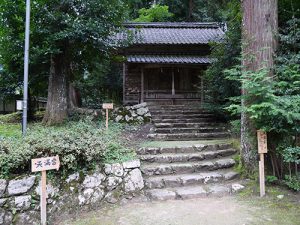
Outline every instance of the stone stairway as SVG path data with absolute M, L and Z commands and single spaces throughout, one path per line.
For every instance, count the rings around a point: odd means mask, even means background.
M 237 152 L 228 141 L 228 133 L 224 124 L 218 123 L 213 114 L 206 110 L 197 108 L 193 106 L 175 105 L 153 105 L 148 107 L 151 113 L 154 127 L 148 137 L 154 140 L 160 140 L 160 146 L 169 146 L 167 147 L 144 147 L 139 149 L 137 153 L 141 161 L 141 167 L 145 183 L 146 193 L 149 198 L 155 200 L 184 199 L 214 195 L 219 196 L 226 195 L 236 191 L 242 186 L 234 182 L 240 175 L 232 170 L 236 161 L 232 158 Z
M 179 147 L 148 147 L 140 148 L 137 152 L 142 163 L 142 171 L 145 183 L 146 193 L 150 199 L 157 200 L 181 199 L 201 197 L 211 195 L 226 195 L 231 193 L 233 189 L 233 181 L 238 177 L 238 173 L 233 171 L 233 167 L 235 163 L 234 159 L 232 158 L 236 151 L 231 144 L 223 143 L 225 144 L 197 144 L 189 146 Z
M 228 137 L 228 133 L 224 124 L 217 122 L 215 116 L 210 112 L 206 110 L 198 108 L 194 106 L 190 105 L 150 105 L 149 109 L 152 116 L 152 120 L 154 127 L 151 131 L 147 138 L 154 140 L 201 140 L 216 139 L 224 138 Z

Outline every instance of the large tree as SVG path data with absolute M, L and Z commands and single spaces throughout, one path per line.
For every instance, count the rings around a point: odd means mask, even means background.
M 116 29 L 121 26 L 126 17 L 126 5 L 124 0 L 88 0 L 84 1 L 74 0 L 38 0 L 32 2 L 30 56 L 30 79 L 31 85 L 38 83 L 44 82 L 48 79 L 48 97 L 46 113 L 43 121 L 47 124 L 61 123 L 66 118 L 68 113 L 68 109 L 76 104 L 76 100 L 72 83 L 78 76 L 82 76 L 84 72 L 90 70 L 96 62 L 108 56 L 111 45 L 109 38 Z M 22 77 L 23 47 L 25 8 L 25 2 L 21 0 L 4 0 L 0 2 L 1 24 L 0 31 L 1 37 L 0 41 L 1 57 L 0 64 L 3 64 L 5 72 L 13 76 L 16 82 Z M 32 77 L 36 77 L 35 81 Z
M 273 76 L 274 62 L 274 58 L 277 45 L 278 16 L 277 9 L 277 0 L 259 0 L 255 1 L 249 0 L 243 0 L 242 5 L 243 16 L 242 29 L 242 40 L 243 44 L 242 49 L 242 64 L 244 72 L 248 71 L 253 72 L 263 69 L 268 69 L 268 76 Z M 247 114 L 242 110 L 241 119 L 241 139 L 242 161 L 246 168 L 246 169 L 251 170 L 256 166 L 256 128 Z M 246 101 L 242 99 L 242 103 L 243 109 L 251 104 L 251 100 Z M 242 95 L 247 95 L 247 91 L 242 88 Z

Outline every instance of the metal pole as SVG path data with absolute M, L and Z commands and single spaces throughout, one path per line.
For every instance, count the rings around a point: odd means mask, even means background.
M 25 41 L 24 60 L 24 78 L 23 97 L 23 111 L 22 130 L 23 136 L 26 135 L 27 123 L 27 108 L 28 102 L 27 104 L 28 98 L 28 71 L 29 51 L 29 44 L 30 24 L 30 0 L 26 0 L 26 15 L 25 34 Z

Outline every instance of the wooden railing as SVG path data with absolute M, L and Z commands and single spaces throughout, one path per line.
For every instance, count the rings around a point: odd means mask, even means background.
M 179 90 L 175 92 L 176 93 L 172 95 L 172 91 L 170 90 L 146 90 L 145 93 L 145 99 L 201 99 L 201 93 L 197 91 L 191 91 Z

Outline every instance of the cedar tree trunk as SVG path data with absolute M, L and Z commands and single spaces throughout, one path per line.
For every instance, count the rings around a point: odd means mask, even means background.
M 69 69 L 69 65 L 64 54 L 59 54 L 51 57 L 51 61 L 49 81 L 48 88 L 48 96 L 46 110 L 45 115 L 43 119 L 43 124 L 51 125 L 61 123 L 67 118 L 68 114 L 68 87 Z
M 189 1 L 188 5 L 189 3 L 188 10 L 188 21 L 193 21 L 193 16 L 194 4 L 194 0 L 189 0 Z
M 242 29 L 242 40 L 243 44 L 242 49 L 243 54 L 242 63 L 244 70 L 256 71 L 263 68 L 267 68 L 270 72 L 269 75 L 272 76 L 273 74 L 274 57 L 277 45 L 278 16 L 277 11 L 277 0 L 243 0 L 242 3 L 243 16 Z M 242 162 L 247 170 L 250 172 L 254 170 L 256 166 L 257 147 L 256 138 L 256 129 L 248 116 L 245 112 L 242 112 L 241 117 L 241 152 Z M 242 101 L 242 106 L 247 107 L 251 102 Z M 242 91 L 242 95 L 247 95 L 247 91 L 243 89 Z

